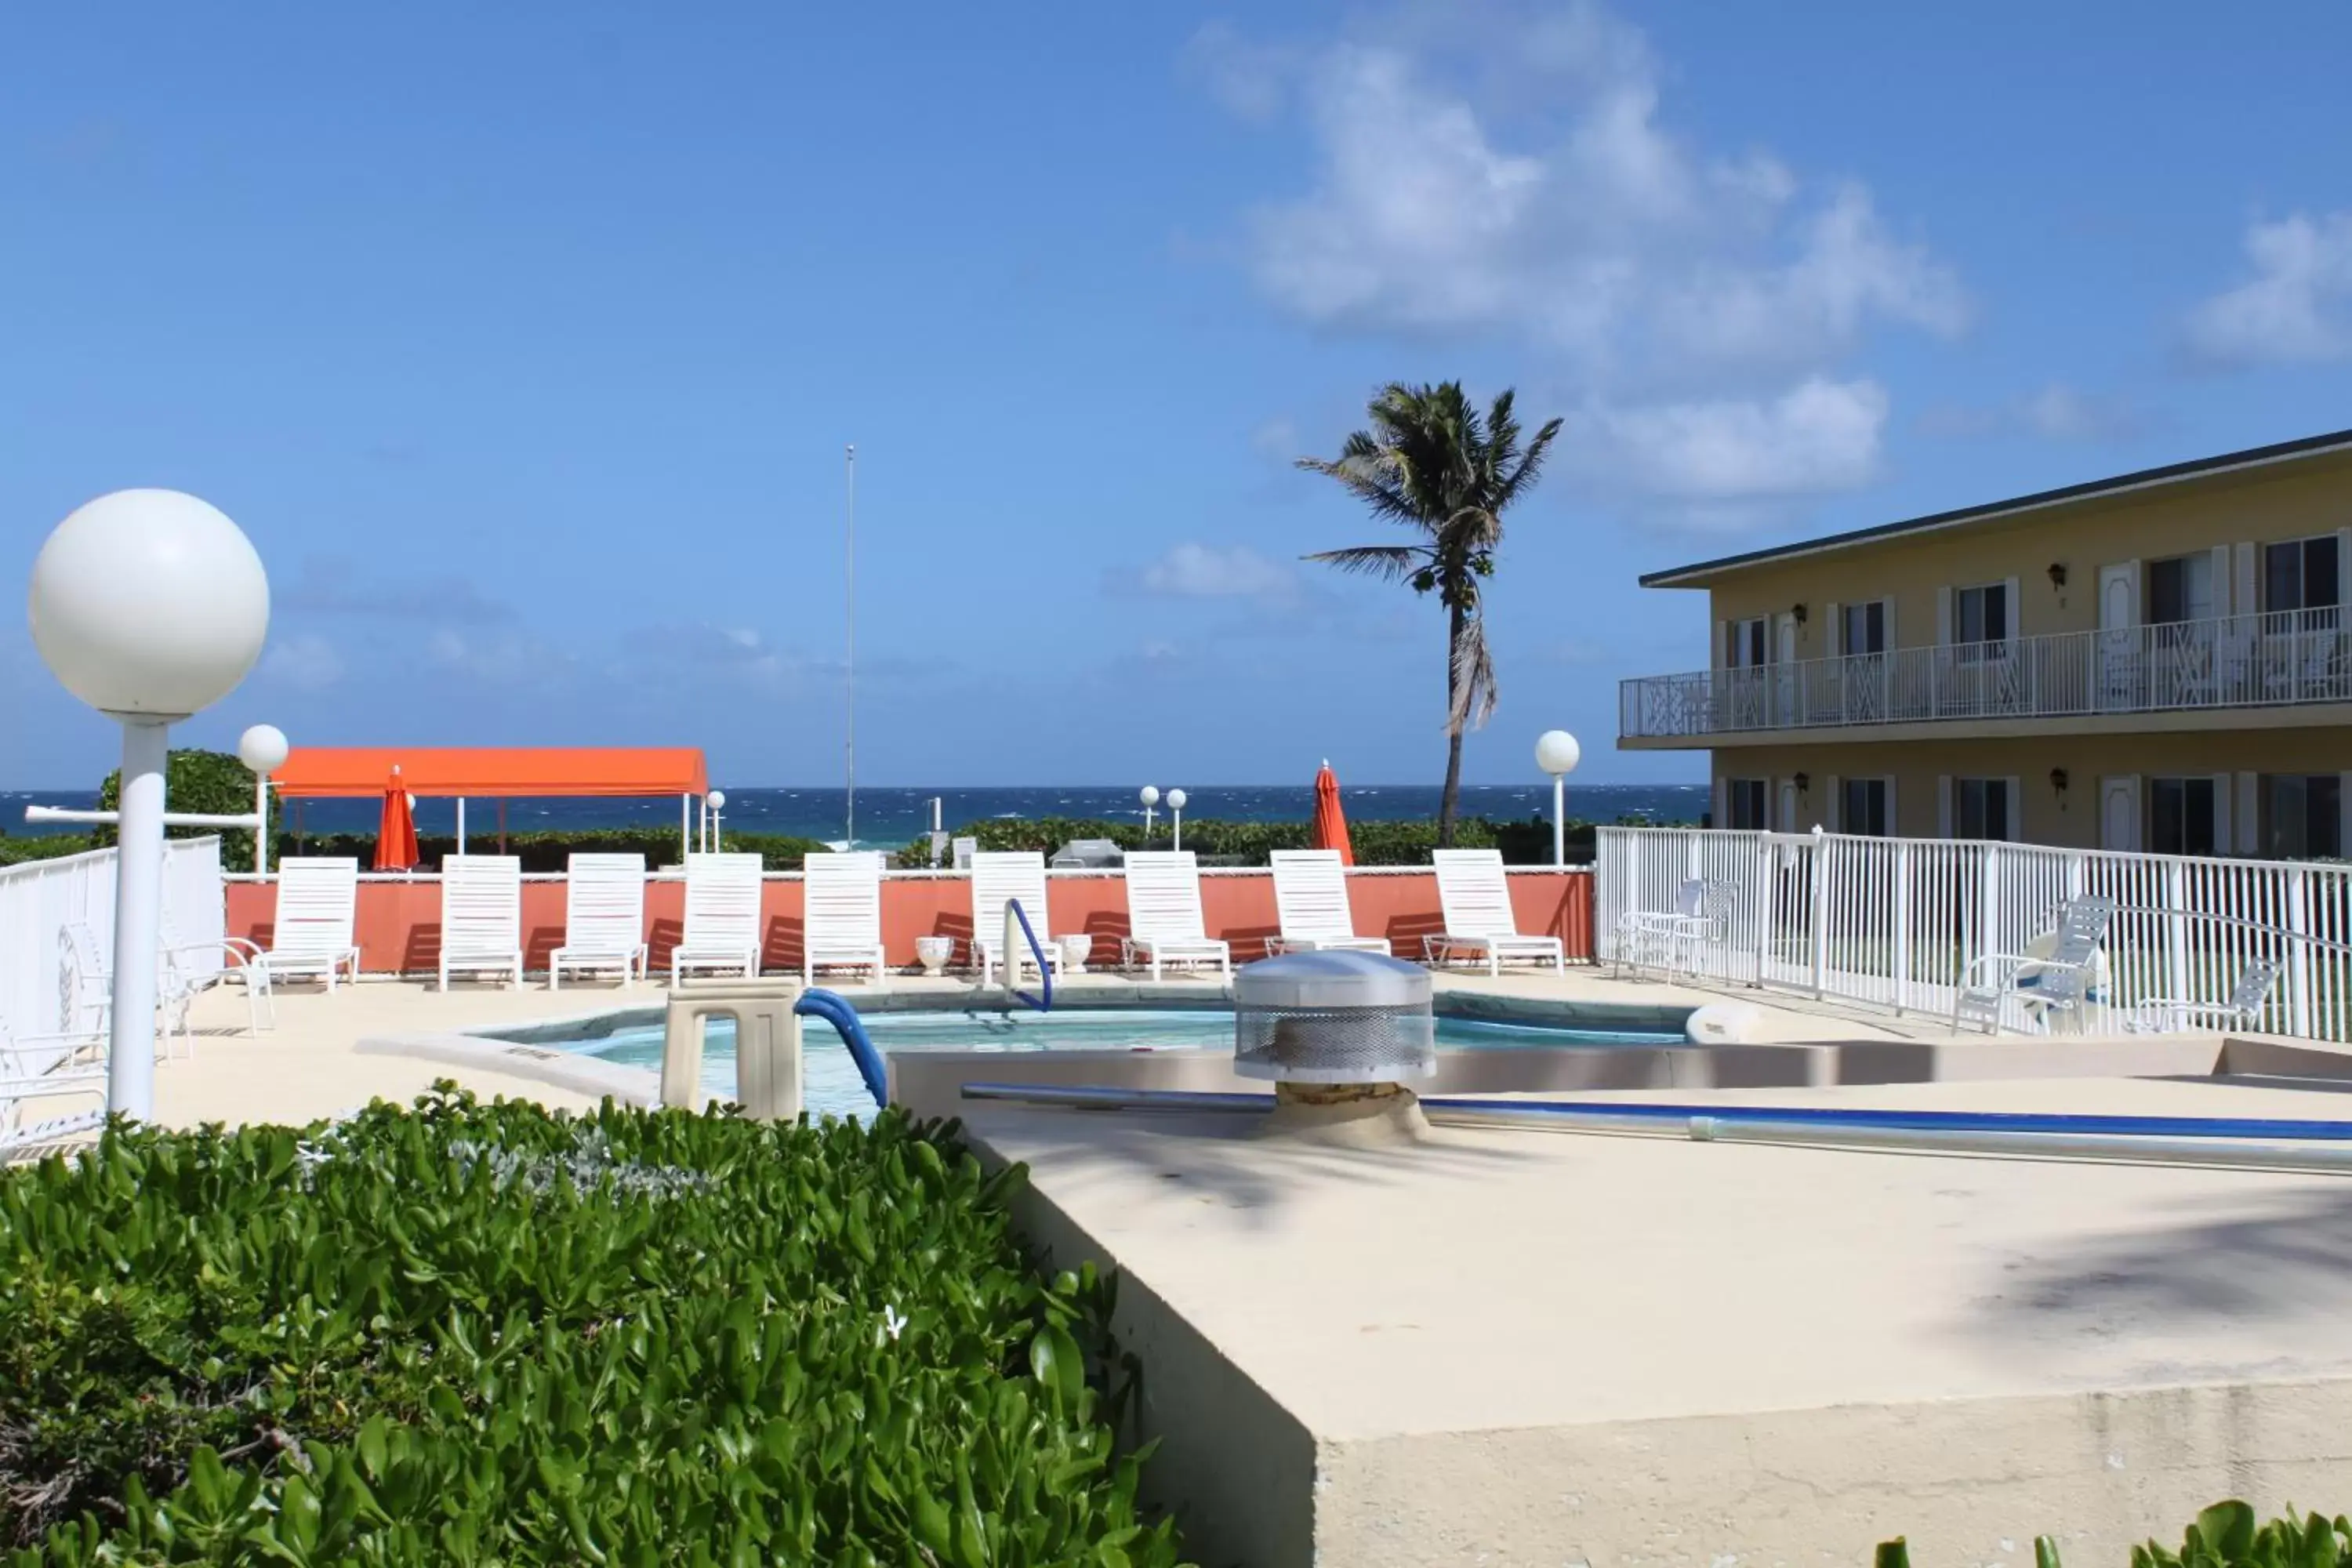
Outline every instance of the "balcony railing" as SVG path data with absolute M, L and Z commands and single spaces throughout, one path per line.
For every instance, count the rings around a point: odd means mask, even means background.
M 2352 621 L 2334 607 L 2012 638 L 1627 679 L 1621 683 L 1621 737 L 1637 739 L 1940 721 L 2049 718 L 2352 701 Z

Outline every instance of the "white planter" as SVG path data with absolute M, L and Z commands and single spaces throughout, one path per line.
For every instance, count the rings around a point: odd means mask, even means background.
M 954 939 L 946 936 L 928 935 L 916 938 L 916 952 L 926 975 L 936 976 L 941 974 L 953 952 Z
M 1065 935 L 1057 939 L 1064 963 L 1065 973 L 1083 973 L 1086 962 L 1091 952 L 1093 940 L 1089 934 Z

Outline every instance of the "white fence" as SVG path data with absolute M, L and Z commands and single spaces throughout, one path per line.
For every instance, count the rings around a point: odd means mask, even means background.
M 2114 853 L 2007 843 L 1682 829 L 1599 829 L 1595 931 L 1600 958 L 1616 958 L 1616 925 L 1626 911 L 1673 911 L 1681 884 L 1693 878 L 1724 881 L 1735 890 L 1727 939 L 1697 950 L 1701 974 L 1719 982 L 1781 987 L 1912 1012 L 1949 1014 L 1959 973 L 1979 953 L 2021 952 L 2070 898 L 2108 897 L 2120 910 L 2103 947 L 2111 972 L 2102 1000 L 2114 1012 L 2156 997 L 2222 1000 L 2247 963 L 2266 956 L 2283 964 L 2260 1026 L 2271 1032 L 2352 1044 L 2352 867 Z
M 0 868 L 0 1025 L 26 1034 L 43 1034 L 89 1026 L 91 1018 L 66 1016 L 59 931 L 73 922 L 89 926 L 102 959 L 111 962 L 116 852 L 110 848 Z M 165 944 L 218 947 L 226 930 L 226 906 L 217 837 L 166 841 L 163 888 Z M 200 953 L 191 967 L 203 968 Z

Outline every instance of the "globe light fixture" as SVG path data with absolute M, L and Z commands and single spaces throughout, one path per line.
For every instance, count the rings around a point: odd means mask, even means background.
M 268 626 L 269 595 L 266 573 L 250 542 L 226 515 L 195 497 L 166 489 L 128 489 L 101 496 L 74 511 L 48 536 L 34 563 L 28 598 L 30 631 L 44 661 L 70 693 L 123 725 L 108 1074 L 110 1110 L 143 1120 L 152 1116 L 168 725 L 205 709 L 236 689 L 260 656 Z
M 1565 867 L 1564 777 L 1578 766 L 1580 760 L 1580 746 L 1573 735 L 1565 731 L 1554 730 L 1544 732 L 1537 741 L 1536 758 L 1539 769 L 1551 776 L 1554 785 L 1554 862 L 1556 867 Z
M 1150 837 L 1155 816 L 1155 809 L 1161 799 L 1158 787 L 1147 784 L 1139 790 L 1139 798 L 1144 809 L 1146 840 Z
M 719 817 L 728 799 L 722 790 L 713 789 L 705 794 L 704 803 L 706 808 L 705 829 L 705 851 L 716 850 L 720 843 L 719 826 Z
M 257 875 L 268 874 L 268 776 L 284 763 L 290 751 L 286 735 L 275 726 L 259 724 L 247 728 L 239 738 L 236 753 L 241 761 L 256 776 L 256 816 L 259 819 L 256 828 L 254 869 Z
M 1187 794 L 1181 788 L 1170 790 L 1165 798 L 1171 816 L 1172 832 L 1171 849 L 1181 850 L 1181 813 L 1187 803 Z

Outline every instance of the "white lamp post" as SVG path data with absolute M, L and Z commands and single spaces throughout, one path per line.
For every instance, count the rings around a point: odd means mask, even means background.
M 1145 837 L 1148 843 L 1154 820 L 1154 811 L 1160 799 L 1160 793 L 1156 786 L 1146 784 L 1139 792 L 1139 798 L 1144 809 L 1145 822 Z
M 236 687 L 260 655 L 268 625 L 269 595 L 266 573 L 249 541 L 226 515 L 196 498 L 167 489 L 129 489 L 100 497 L 74 511 L 49 535 L 34 564 L 29 596 L 30 632 L 46 663 L 69 692 L 123 724 L 109 1062 L 109 1110 L 146 1120 L 152 1113 L 168 724 L 213 704 Z
M 1540 770 L 1551 775 L 1554 784 L 1554 862 L 1556 867 L 1565 867 L 1564 805 L 1564 777 L 1575 769 L 1580 760 L 1580 746 L 1569 731 L 1556 730 L 1547 731 L 1538 738 L 1536 748 L 1536 758 Z
M 268 776 L 285 763 L 290 750 L 284 732 L 272 725 L 259 724 L 247 728 L 239 738 L 236 755 L 256 776 L 256 839 L 254 871 L 265 876 L 268 868 Z
M 1181 851 L 1181 813 L 1187 803 L 1187 794 L 1180 787 L 1167 792 L 1166 802 L 1171 814 L 1172 832 L 1171 848 Z
M 722 790 L 713 789 L 705 795 L 705 803 L 708 809 L 706 850 L 716 851 L 723 842 L 719 835 L 719 820 L 727 798 Z

